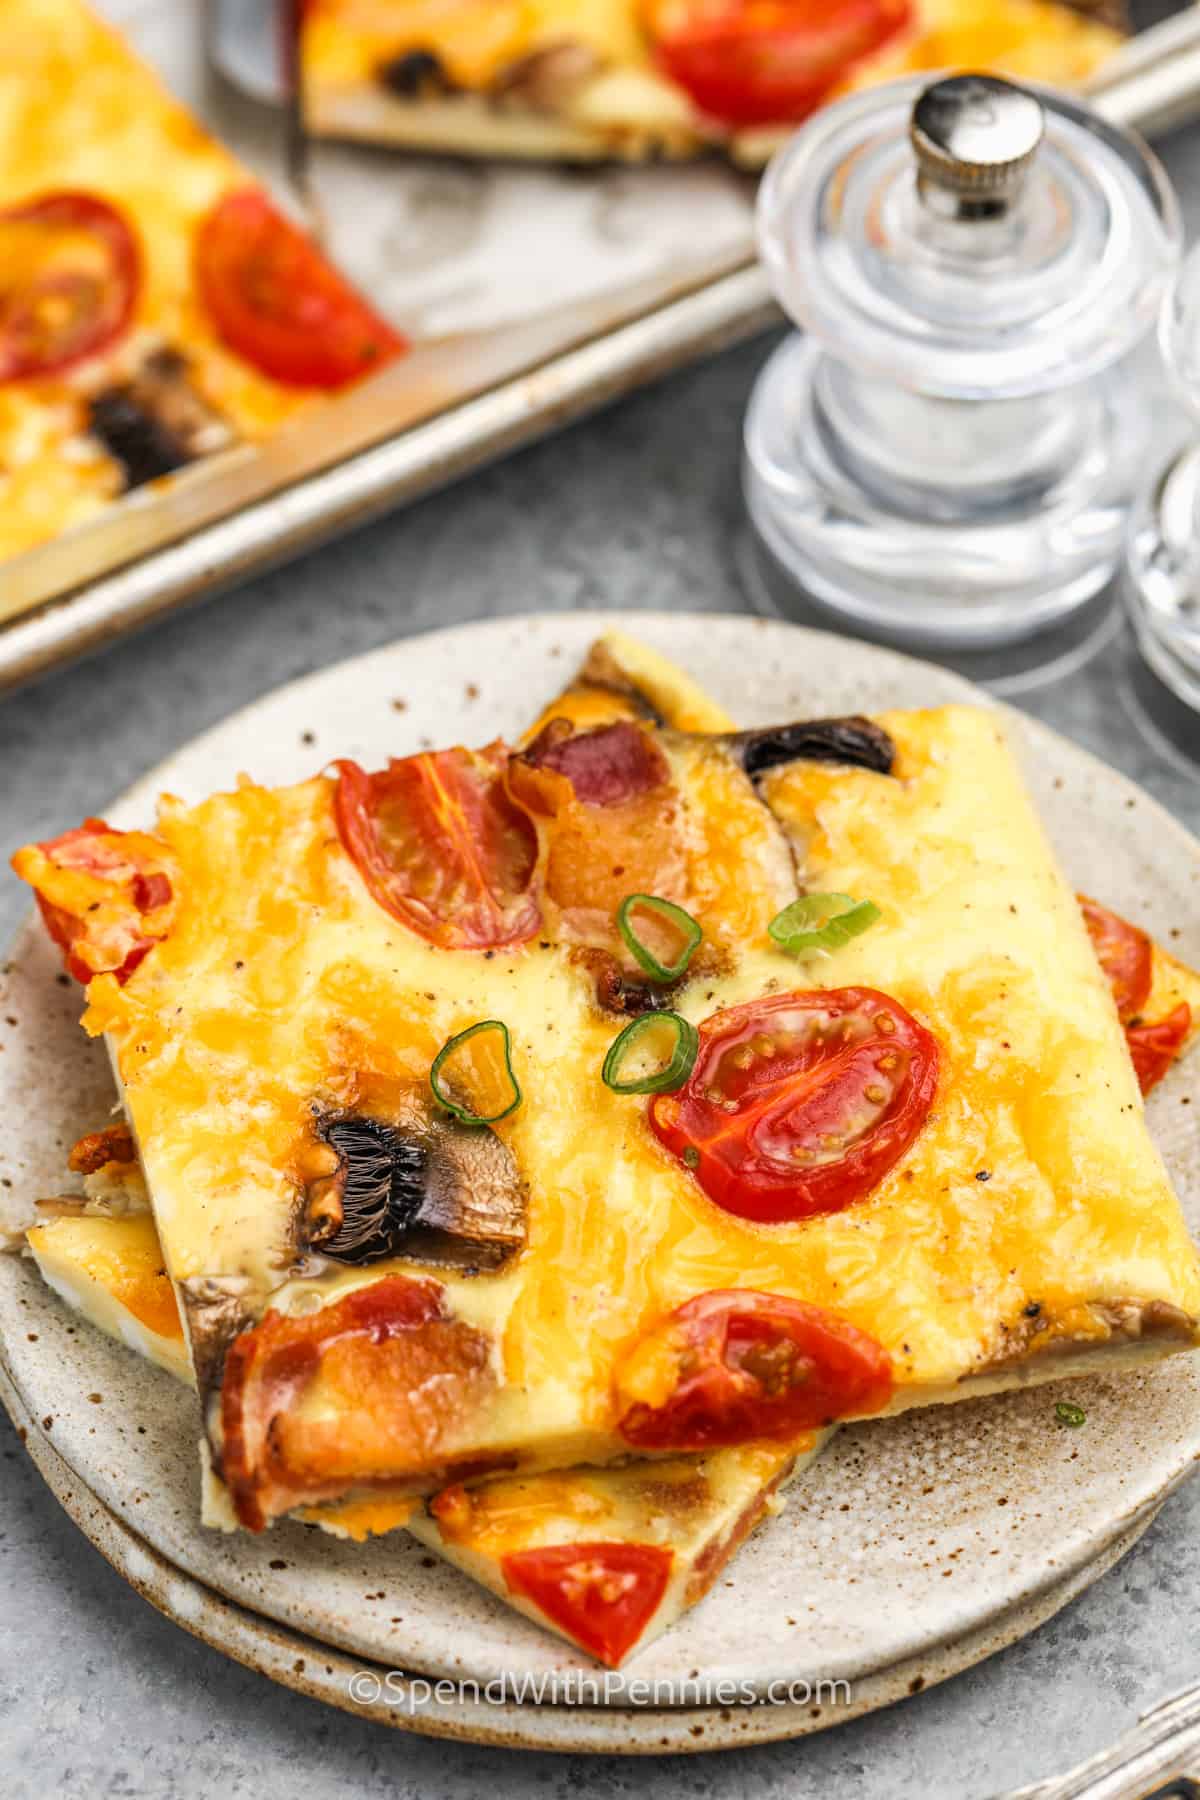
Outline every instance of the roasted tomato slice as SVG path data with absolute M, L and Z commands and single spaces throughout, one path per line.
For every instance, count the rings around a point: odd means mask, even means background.
M 115 830 L 100 819 L 92 819 L 55 839 L 26 847 L 13 856 L 13 869 L 32 886 L 49 933 L 62 950 L 67 970 L 84 985 L 98 974 L 111 973 L 123 984 L 171 926 L 173 897 L 166 846 L 149 834 Z
M 646 1450 L 701 1451 L 759 1441 L 789 1442 L 842 1418 L 877 1413 L 887 1405 L 894 1383 L 889 1356 L 875 1340 L 838 1315 L 802 1302 L 752 1290 L 714 1290 L 682 1304 L 634 1344 L 617 1365 L 613 1382 L 619 1432 L 631 1444 Z
M 227 193 L 201 222 L 195 242 L 195 280 L 201 299 L 223 341 L 262 373 L 288 385 L 334 390 L 365 376 L 404 352 L 407 341 L 365 303 L 333 268 L 309 238 L 277 210 L 261 189 L 247 188 Z
M 1167 1073 L 1180 1052 L 1191 1030 L 1192 1020 L 1191 1008 L 1186 1002 L 1182 1002 L 1163 1019 L 1153 1024 L 1131 1024 L 1126 1027 L 1126 1037 L 1142 1094 L 1147 1095 Z
M 1080 895 L 1079 900 L 1087 928 L 1099 962 L 1110 983 L 1121 1021 L 1126 1022 L 1140 1012 L 1150 994 L 1152 982 L 1152 946 L 1150 938 L 1142 931 L 1090 898 Z
M 629 894 L 644 892 L 685 904 L 687 897 L 687 873 L 680 822 L 680 801 L 666 760 L 650 733 L 633 722 L 623 721 L 575 734 L 567 721 L 555 718 L 523 754 L 512 759 L 508 779 L 511 796 L 538 821 L 547 845 L 543 885 L 551 916 L 547 928 L 563 941 L 608 950 L 626 961 L 616 923 L 617 908 Z
M 376 901 L 397 919 L 443 949 L 484 949 L 522 942 L 535 935 L 541 922 L 536 887 L 539 856 L 538 834 L 527 815 L 507 795 L 504 778 L 508 752 L 498 744 L 476 753 L 462 748 L 392 760 L 383 771 L 368 775 L 355 762 L 340 761 L 334 805 L 340 838 Z
M 865 1197 L 908 1150 L 925 1120 L 936 1090 L 939 1067 L 937 1040 L 893 999 L 868 987 L 792 992 L 718 1012 L 700 1027 L 700 1048 L 691 1076 L 680 1091 L 654 1096 L 649 1119 L 658 1138 L 693 1171 L 706 1195 L 727 1212 L 763 1223 L 787 1222 L 844 1209 Z
M 617 1667 L 640 1637 L 659 1606 L 670 1577 L 674 1553 L 660 1546 L 615 1541 L 574 1543 L 510 1553 L 501 1558 L 501 1568 L 510 1590 L 534 1603 L 558 1627 L 590 1654 L 610 1667 Z
M 138 241 L 129 223 L 108 201 L 84 192 L 62 191 L 43 195 L 0 211 L 0 383 L 61 371 L 110 346 L 129 325 L 140 289 L 142 264 Z
M 448 1313 L 438 1284 L 396 1276 L 360 1288 L 316 1312 L 294 1317 L 273 1310 L 232 1342 L 226 1359 L 222 1390 L 222 1471 L 241 1523 L 255 1531 L 298 1504 L 333 1498 L 350 1487 L 385 1484 L 437 1472 L 456 1425 L 486 1394 L 492 1383 L 489 1337 Z
M 689 94 L 699 109 L 713 119 L 735 127 L 792 123 L 808 115 L 860 60 L 874 53 L 910 21 L 912 0 L 643 0 L 642 14 L 663 72 Z
M 1165 1076 L 1190 1034 L 1192 1021 L 1190 1005 L 1182 1002 L 1162 1020 L 1149 1023 L 1138 1018 L 1150 994 L 1153 980 L 1153 945 L 1148 935 L 1098 903 L 1081 895 L 1080 904 L 1094 949 L 1111 986 L 1142 1093 L 1146 1095 Z

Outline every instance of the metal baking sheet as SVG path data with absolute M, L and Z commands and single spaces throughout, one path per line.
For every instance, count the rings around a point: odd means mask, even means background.
M 259 446 L 237 448 L 185 470 L 161 490 L 131 494 L 99 519 L 0 568 L 0 685 L 11 685 L 110 642 L 152 619 L 374 517 L 687 362 L 761 329 L 775 316 L 766 283 L 752 259 L 752 182 L 715 161 L 693 167 L 598 171 L 473 170 L 366 150 L 326 147 L 314 163 L 312 193 L 336 255 L 418 340 L 414 352 L 384 373 Z M 208 70 L 197 11 L 157 0 L 101 0 L 100 9 L 121 26 L 179 94 L 267 180 L 285 182 L 281 115 L 234 93 Z M 1200 110 L 1200 14 L 1191 8 L 1167 27 L 1179 35 L 1163 56 L 1152 35 L 1135 40 L 1106 67 L 1096 96 L 1115 119 L 1163 130 Z

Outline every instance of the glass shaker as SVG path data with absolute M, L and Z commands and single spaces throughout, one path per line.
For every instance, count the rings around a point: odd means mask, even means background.
M 1173 397 L 1191 411 L 1176 423 L 1165 411 L 1151 458 L 1154 471 L 1130 521 L 1126 575 L 1128 606 L 1139 649 L 1151 671 L 1166 691 L 1150 709 L 1152 716 L 1168 713 L 1174 721 L 1171 738 L 1200 762 L 1200 443 L 1195 439 L 1200 412 L 1200 248 L 1188 256 L 1170 290 L 1162 315 L 1159 337 Z
M 756 383 L 745 426 L 744 488 L 753 525 L 798 607 L 858 633 L 933 651 L 985 652 L 1063 627 L 1107 585 L 1121 554 L 1127 511 L 1144 475 L 1154 412 L 1149 340 L 1182 243 L 1177 204 L 1164 171 L 1147 147 L 1070 97 L 976 74 L 905 80 L 829 106 L 793 138 L 770 167 L 759 200 L 759 247 L 777 298 L 799 329 L 776 350 Z

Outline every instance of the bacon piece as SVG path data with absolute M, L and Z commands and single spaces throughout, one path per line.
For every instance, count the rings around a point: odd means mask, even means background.
M 233 1341 L 226 1357 L 221 1403 L 221 1468 L 241 1524 L 256 1532 L 295 1506 L 333 1498 L 350 1488 L 413 1481 L 417 1486 L 444 1470 L 456 1426 L 484 1400 L 493 1383 L 490 1337 L 448 1313 L 439 1284 L 395 1276 L 355 1290 L 317 1312 L 297 1317 L 273 1311 Z
M 68 1156 L 68 1168 L 73 1172 L 85 1175 L 97 1173 L 110 1162 L 128 1165 L 137 1161 L 137 1153 L 129 1127 L 121 1122 L 83 1136 L 73 1147 Z
M 577 800 L 586 806 L 609 807 L 621 805 L 668 785 L 671 777 L 665 758 L 648 734 L 630 721 L 620 721 L 579 735 L 560 729 L 566 721 L 552 720 L 526 752 L 526 759 L 536 767 L 549 769 L 568 778 Z
M 630 720 L 575 735 L 566 720 L 552 720 L 525 754 L 511 758 L 508 775 L 509 794 L 540 824 L 545 851 L 543 894 L 547 936 L 611 952 L 622 967 L 636 971 L 616 929 L 616 910 L 628 895 L 642 891 L 687 904 L 688 876 L 681 826 L 682 806 L 667 761 L 647 730 Z

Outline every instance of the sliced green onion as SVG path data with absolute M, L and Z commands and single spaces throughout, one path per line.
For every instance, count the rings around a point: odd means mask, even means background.
M 702 927 L 683 907 L 657 896 L 637 893 L 625 897 L 617 911 L 617 923 L 622 939 L 641 967 L 657 981 L 672 982 L 682 976 L 703 936 Z M 657 915 L 666 921 L 682 935 L 682 948 L 676 960 L 668 965 L 661 962 L 646 943 L 638 936 L 631 921 L 631 915 L 636 907 Z
M 779 912 L 768 926 L 769 936 L 790 954 L 803 955 L 816 951 L 831 951 L 841 947 L 863 932 L 882 916 L 879 908 L 870 900 L 859 901 L 845 893 L 806 894 Z
M 676 1012 L 656 1011 L 640 1015 L 626 1026 L 610 1046 L 602 1068 L 602 1079 L 611 1090 L 619 1094 L 647 1094 L 673 1091 L 682 1086 L 690 1074 L 698 1054 L 699 1040 L 697 1029 Z M 673 1031 L 673 1047 L 669 1058 L 663 1066 L 647 1075 L 622 1081 L 621 1070 L 646 1033 L 665 1025 Z
M 463 1123 L 474 1126 L 491 1124 L 510 1115 L 522 1102 L 522 1093 L 512 1068 L 510 1035 L 507 1026 L 501 1021 L 492 1019 L 477 1023 L 448 1039 L 436 1056 L 430 1071 L 430 1086 L 439 1104 Z M 505 1072 L 511 1087 L 511 1099 L 498 1110 L 485 1115 L 475 1112 L 454 1098 L 443 1085 L 443 1075 L 447 1064 L 464 1045 L 482 1032 L 496 1031 L 501 1034 L 501 1045 Z
M 1072 1402 L 1058 1402 L 1055 1406 L 1055 1416 L 1060 1423 L 1068 1427 L 1077 1428 L 1083 1425 L 1086 1421 L 1086 1413 L 1083 1408 Z

